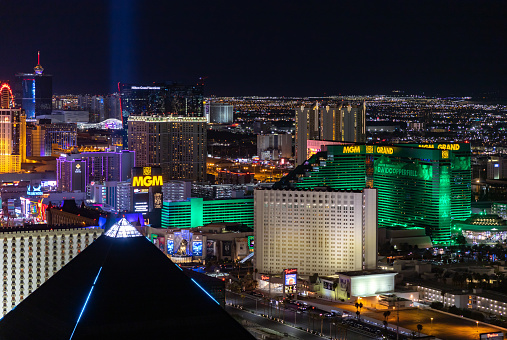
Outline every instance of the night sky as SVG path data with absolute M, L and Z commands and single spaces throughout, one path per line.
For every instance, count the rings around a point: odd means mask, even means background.
M 507 93 L 507 2 L 503 1 L 277 1 L 106 0 L 74 1 L 2 1 L 1 27 L 2 31 L 0 79 L 13 79 L 16 72 L 31 72 L 37 61 L 37 51 L 41 50 L 41 63 L 46 73 L 53 74 L 54 93 L 106 93 L 114 91 L 118 81 L 144 83 L 168 80 L 195 83 L 200 76 L 206 76 L 206 94 L 222 96 L 257 95 L 313 96 L 343 94 L 386 94 L 399 89 L 411 94 L 446 95 L 475 95 L 486 92 Z

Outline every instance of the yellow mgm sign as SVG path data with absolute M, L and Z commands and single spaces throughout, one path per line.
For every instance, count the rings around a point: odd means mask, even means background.
M 143 167 L 143 175 L 141 176 L 134 176 L 132 186 L 135 187 L 143 187 L 162 186 L 163 184 L 162 176 L 160 175 L 152 176 L 151 173 L 151 167 Z

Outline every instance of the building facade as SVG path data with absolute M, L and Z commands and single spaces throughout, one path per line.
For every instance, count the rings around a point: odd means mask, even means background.
M 119 152 L 114 151 L 104 152 L 86 152 L 75 154 L 70 154 L 62 156 L 57 159 L 57 180 L 59 190 L 72 192 L 78 190 L 84 192 L 87 186 L 93 182 L 102 183 L 100 182 L 115 181 L 120 182 L 125 181 L 131 177 L 131 168 L 135 166 L 135 156 L 133 151 L 123 150 Z
M 233 119 L 233 105 L 220 103 L 205 103 L 205 114 L 208 123 L 223 124 L 232 124 L 234 120 Z
M 136 166 L 160 166 L 165 181 L 183 179 L 200 182 L 204 181 L 206 177 L 207 139 L 207 126 L 205 117 L 182 117 L 130 116 L 128 122 L 128 133 L 129 137 L 128 144 L 129 149 L 136 152 Z
M 311 105 L 307 105 L 296 108 L 296 136 L 295 140 L 296 148 L 296 161 L 299 165 L 308 158 L 306 147 L 307 148 L 307 140 L 321 140 L 351 142 L 361 143 L 366 141 L 366 106 L 364 102 L 359 105 L 353 105 L 349 103 L 343 103 L 331 105 L 320 105 L 318 102 Z
M 0 85 L 1 106 L 0 111 L 0 173 L 19 173 L 21 170 L 21 163 L 25 161 L 26 155 L 26 117 L 24 111 L 20 108 L 14 108 L 14 104 L 11 90 L 9 85 L 4 83 Z
M 4 279 L 3 286 L 2 317 L 6 314 L 43 283 L 102 234 L 103 230 L 99 228 L 45 228 L 37 229 L 32 227 L 0 232 L 0 246 L 3 251 L 3 258 L 2 275 Z
M 24 109 L 27 119 L 34 119 L 40 115 L 47 115 L 51 114 L 52 106 L 52 76 L 50 75 L 44 74 L 44 70 L 40 64 L 40 57 L 38 63 L 34 68 L 34 73 L 20 73 L 16 74 L 16 82 L 14 88 L 16 106 Z
M 315 187 L 326 186 L 339 190 L 360 190 L 365 187 L 373 187 L 378 189 L 379 201 L 378 211 L 379 227 L 399 227 L 403 228 L 422 227 L 431 238 L 434 244 L 451 244 L 451 221 L 465 219 L 470 216 L 471 206 L 471 192 L 470 143 L 443 144 L 428 144 L 366 145 L 362 144 L 342 145 L 328 145 L 326 151 L 315 154 L 306 162 L 275 184 L 275 188 L 292 188 L 310 189 Z
M 279 273 L 288 268 L 296 268 L 301 275 L 310 275 L 317 273 L 321 275 L 331 275 L 339 271 L 350 271 L 376 268 L 377 256 L 377 189 L 365 189 L 361 191 L 338 191 L 327 188 L 316 188 L 312 190 L 289 190 L 255 189 L 255 225 L 254 229 L 255 245 L 254 264 L 260 273 Z
M 252 198 L 236 199 L 204 200 L 201 198 L 191 198 L 186 201 L 180 202 L 174 202 L 164 201 L 162 211 L 162 222 L 161 226 L 164 228 L 194 228 L 203 226 L 207 224 L 224 222 L 235 223 L 241 223 L 253 229 L 254 221 L 254 203 Z
M 192 183 L 188 181 L 169 181 L 164 183 L 162 187 L 162 195 L 164 201 L 184 201 L 191 197 Z
M 261 160 L 271 159 L 269 160 L 277 160 L 281 158 L 292 158 L 292 135 L 288 134 L 270 134 L 266 135 L 257 135 L 257 154 Z

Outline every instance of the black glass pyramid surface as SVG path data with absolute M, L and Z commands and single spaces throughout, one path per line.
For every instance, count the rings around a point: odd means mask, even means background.
M 253 339 L 255 338 L 221 308 L 211 297 L 143 236 L 114 238 L 104 234 L 71 261 L 3 318 L 0 322 L 0 340 L 19 339 L 174 339 L 178 338 L 191 339 Z

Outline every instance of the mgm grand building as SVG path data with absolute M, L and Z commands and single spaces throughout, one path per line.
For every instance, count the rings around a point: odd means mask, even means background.
M 451 244 L 451 221 L 464 220 L 471 216 L 471 186 L 470 143 L 454 143 L 373 145 L 354 143 L 344 143 L 340 145 L 326 145 L 325 141 L 319 141 L 322 145 L 319 152 L 314 153 L 302 164 L 274 185 L 273 189 L 313 189 L 317 187 L 329 187 L 336 190 L 361 190 L 365 188 L 378 188 L 378 227 L 410 229 L 423 226 L 435 245 L 447 245 Z

